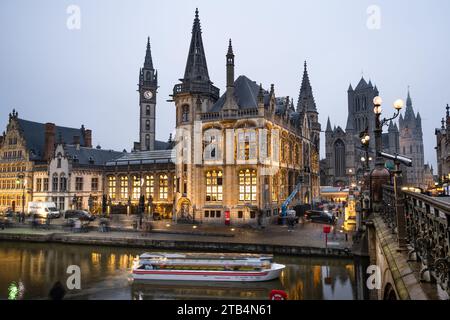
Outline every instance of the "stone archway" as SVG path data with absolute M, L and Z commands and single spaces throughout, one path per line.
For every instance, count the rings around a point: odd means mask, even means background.
M 397 297 L 396 293 L 393 287 L 389 282 L 385 287 L 383 296 L 383 300 L 398 300 Z

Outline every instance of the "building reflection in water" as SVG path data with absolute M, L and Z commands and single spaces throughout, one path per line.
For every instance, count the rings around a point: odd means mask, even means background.
M 286 290 L 290 300 L 316 299 L 355 299 L 355 268 L 351 260 L 318 259 L 280 256 L 275 258 L 277 263 L 286 264 L 287 268 L 282 273 L 280 279 L 268 282 L 252 283 L 194 283 L 164 281 L 157 283 L 133 283 L 128 280 L 133 261 L 143 250 L 135 249 L 47 244 L 11 243 L 0 243 L 0 299 L 7 299 L 13 296 L 19 299 L 46 299 L 50 289 L 57 280 L 65 284 L 68 276 L 66 272 L 68 265 L 78 265 L 81 269 L 81 290 L 68 292 L 66 298 L 89 299 L 267 299 L 271 290 L 276 289 Z

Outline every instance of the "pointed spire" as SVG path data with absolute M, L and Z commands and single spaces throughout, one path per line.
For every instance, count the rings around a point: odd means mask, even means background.
M 353 88 L 351 82 L 348 89 L 348 93 L 349 92 L 353 91 Z
M 410 94 L 410 86 L 408 86 L 408 91 L 406 104 L 408 108 L 408 106 L 412 107 L 412 100 Z
M 234 57 L 232 45 L 232 41 L 230 37 L 229 42 L 228 52 L 227 55 L 233 55 Z
M 326 132 L 332 132 L 331 122 L 330 121 L 330 117 L 328 117 L 326 129 Z
M 415 116 L 412 104 L 412 100 L 410 94 L 410 88 L 408 85 L 408 93 L 406 103 L 406 108 L 405 112 L 404 121 L 409 124 L 413 122 L 416 120 L 416 116 Z
M 229 88 L 234 87 L 234 59 L 235 57 L 233 52 L 232 43 L 231 39 L 229 39 L 229 43 L 228 50 L 226 57 L 227 81 L 227 90 L 229 90 Z
M 151 51 L 150 41 L 150 37 L 148 37 L 146 53 L 144 65 L 144 68 L 147 69 L 153 70 L 153 65 Z
M 198 7 L 195 13 L 195 17 L 192 30 L 192 35 L 188 57 L 185 70 L 184 81 L 199 81 L 208 82 L 210 81 L 209 76 L 206 59 L 202 38 L 202 35 L 198 11 Z
M 264 102 L 264 91 L 261 83 L 259 87 L 258 98 L 258 102 L 259 104 L 263 104 Z
M 316 112 L 317 114 L 317 109 L 314 98 L 311 86 L 307 69 L 307 63 L 305 60 L 304 64 L 304 68 L 303 77 L 298 100 L 297 107 L 297 112 Z

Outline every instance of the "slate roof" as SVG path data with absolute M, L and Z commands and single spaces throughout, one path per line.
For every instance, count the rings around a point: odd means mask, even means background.
M 241 75 L 235 80 L 234 85 L 234 94 L 235 100 L 239 109 L 253 109 L 258 107 L 258 96 L 260 87 L 257 83 L 251 80 L 247 76 Z M 220 98 L 213 106 L 211 110 L 213 112 L 217 112 L 221 111 L 225 104 L 226 100 L 226 91 Z M 266 107 L 269 103 L 270 95 L 268 91 L 264 90 L 264 104 Z
M 166 150 L 171 148 L 171 144 L 167 142 L 156 140 L 155 139 L 155 143 L 154 146 L 155 150 Z
M 26 120 L 22 119 L 17 119 L 19 125 L 25 138 L 27 145 L 27 149 L 30 150 L 30 156 L 31 160 L 37 160 L 41 159 L 44 155 L 45 141 L 45 124 Z M 59 141 L 59 137 L 62 137 L 63 141 L 68 142 L 73 142 L 73 136 L 79 136 L 81 145 L 84 145 L 85 142 L 81 128 L 74 128 L 55 126 L 55 142 Z
M 175 149 L 170 149 L 168 150 L 142 151 L 123 154 L 122 156 L 114 160 L 106 162 L 106 165 L 109 166 L 135 164 L 141 164 L 164 163 L 175 163 Z
M 82 165 L 98 165 L 102 166 L 106 164 L 106 162 L 114 160 L 119 158 L 124 155 L 124 153 L 111 150 L 98 149 L 94 148 L 79 147 L 79 149 L 74 145 L 65 145 L 64 149 L 67 157 L 71 158 L 74 163 Z

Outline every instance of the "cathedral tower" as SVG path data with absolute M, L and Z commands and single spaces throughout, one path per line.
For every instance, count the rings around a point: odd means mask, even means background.
M 403 168 L 406 172 L 406 179 L 405 183 L 412 186 L 416 186 L 420 187 L 424 181 L 424 158 L 423 137 L 421 119 L 419 112 L 415 113 L 412 105 L 412 101 L 409 90 L 408 91 L 405 114 L 400 116 L 399 124 L 400 128 L 400 153 L 412 159 L 413 161 L 413 166 L 409 168 Z

